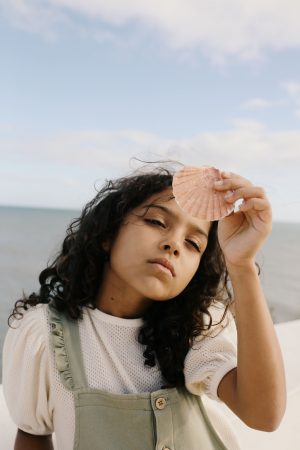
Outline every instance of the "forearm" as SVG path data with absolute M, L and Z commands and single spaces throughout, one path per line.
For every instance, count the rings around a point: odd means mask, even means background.
M 18 430 L 15 442 L 14 450 L 53 450 L 52 435 L 46 436 L 39 436 L 33 435 L 26 433 L 19 429 Z
M 274 327 L 260 282 L 255 264 L 242 268 L 228 268 L 234 294 L 238 343 L 238 365 L 236 375 L 236 387 L 237 403 L 246 422 L 255 428 L 258 423 L 270 423 L 271 428 L 280 422 L 286 406 L 286 393 L 284 369 L 281 352 Z

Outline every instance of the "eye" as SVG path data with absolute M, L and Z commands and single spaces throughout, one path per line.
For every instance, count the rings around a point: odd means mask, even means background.
M 201 251 L 201 249 L 197 242 L 190 240 L 187 239 L 186 241 L 190 244 L 200 253 Z
M 160 221 L 156 219 L 145 219 L 145 222 L 149 223 L 153 225 L 157 225 L 163 227 L 161 228 L 165 228 L 164 222 L 163 224 L 161 221 Z

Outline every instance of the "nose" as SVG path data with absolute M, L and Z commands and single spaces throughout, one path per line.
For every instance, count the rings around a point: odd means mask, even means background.
M 180 252 L 179 248 L 179 244 L 174 240 L 168 240 L 163 242 L 162 242 L 160 246 L 162 250 L 172 253 L 176 256 L 178 256 Z

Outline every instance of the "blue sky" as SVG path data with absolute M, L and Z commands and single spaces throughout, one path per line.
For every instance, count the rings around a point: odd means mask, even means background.
M 0 1 L 0 131 L 1 179 L 0 204 L 79 209 L 95 194 L 94 183 L 101 185 L 104 179 L 129 173 L 139 166 L 130 159 L 136 157 L 149 160 L 171 158 L 190 165 L 209 165 L 239 173 L 258 185 L 265 187 L 273 206 L 274 220 L 300 222 L 300 30 L 299 26 L 300 6 L 291 0 L 264 0 L 216 2 L 211 3 L 200 0 L 172 0 L 159 1 L 113 0 L 109 2 L 88 0 Z

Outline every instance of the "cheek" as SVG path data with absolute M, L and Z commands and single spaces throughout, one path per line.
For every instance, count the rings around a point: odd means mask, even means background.
M 115 242 L 111 249 L 110 256 L 110 264 L 113 269 L 120 274 L 124 273 L 128 273 L 137 266 L 141 263 L 141 246 L 137 245 L 137 238 L 135 234 L 131 234 L 127 233 L 127 234 L 119 237 Z
M 184 268 L 181 275 L 176 284 L 176 288 L 182 290 L 188 285 L 194 276 L 198 269 L 200 262 L 198 257 L 196 260 L 192 261 L 191 257 L 187 262 L 183 263 L 182 267 Z
M 187 284 L 189 283 L 196 273 L 198 269 L 200 264 L 201 258 L 197 258 L 194 262 L 190 261 L 190 265 L 188 271 L 187 277 L 188 279 Z

